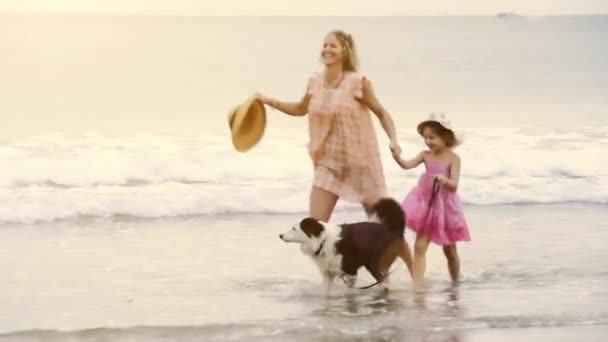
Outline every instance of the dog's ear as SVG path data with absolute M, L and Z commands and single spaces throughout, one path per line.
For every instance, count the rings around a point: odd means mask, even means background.
M 324 229 L 323 225 L 318 221 L 316 219 L 308 217 L 308 218 L 303 219 L 300 224 L 301 230 L 309 237 L 319 237 Z

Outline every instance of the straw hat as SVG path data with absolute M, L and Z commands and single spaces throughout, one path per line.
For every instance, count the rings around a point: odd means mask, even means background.
M 435 122 L 439 123 L 442 127 L 453 132 L 454 132 L 452 128 L 451 122 L 449 121 L 444 113 L 431 113 L 428 118 L 418 124 L 417 129 L 418 133 L 422 135 L 422 130 L 425 124 L 429 123 L 430 122 Z
M 228 122 L 231 132 L 233 145 L 237 151 L 244 152 L 248 150 L 257 144 L 263 135 L 266 123 L 266 111 L 262 102 L 252 96 L 245 102 L 231 110 L 228 115 Z

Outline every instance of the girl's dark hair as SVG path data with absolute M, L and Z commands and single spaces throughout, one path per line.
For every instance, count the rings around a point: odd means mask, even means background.
M 444 127 L 438 122 L 433 121 L 429 121 L 422 124 L 418 127 L 418 129 L 421 136 L 424 128 L 424 127 L 428 127 L 444 141 L 447 147 L 451 148 L 459 145 L 462 142 L 458 139 L 457 139 L 453 131 Z

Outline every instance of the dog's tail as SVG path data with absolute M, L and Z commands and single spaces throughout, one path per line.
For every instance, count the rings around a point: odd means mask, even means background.
M 392 231 L 394 231 L 403 236 L 405 228 L 406 216 L 400 204 L 396 200 L 387 197 L 381 199 L 370 208 L 369 215 L 373 220 L 386 226 Z M 379 274 L 373 276 L 377 279 L 375 283 L 362 287 L 358 287 L 358 289 L 367 289 L 379 284 L 392 272 L 387 269 L 385 273 Z M 391 258 L 391 264 L 394 258 Z
M 391 198 L 382 198 L 370 209 L 370 214 L 375 217 L 378 222 L 386 225 L 390 229 L 402 233 L 404 232 L 406 218 L 405 214 L 400 205 L 397 201 Z

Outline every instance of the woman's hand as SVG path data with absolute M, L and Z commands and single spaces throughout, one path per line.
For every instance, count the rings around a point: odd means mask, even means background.
M 256 99 L 262 102 L 263 104 L 270 105 L 274 102 L 274 100 L 258 92 L 257 92 L 252 96 Z
M 397 157 L 401 155 L 401 148 L 398 142 L 394 141 L 391 141 L 389 146 L 391 153 L 394 156 L 392 157 Z

